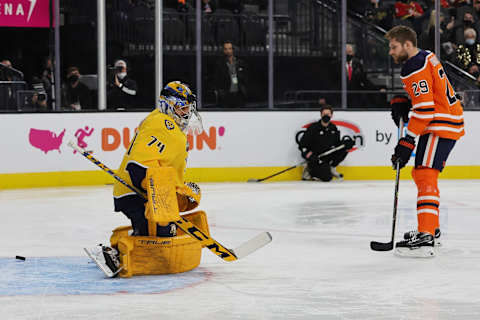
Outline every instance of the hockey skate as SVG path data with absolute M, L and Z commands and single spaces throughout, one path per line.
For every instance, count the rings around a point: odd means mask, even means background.
M 430 258 L 435 256 L 435 249 L 434 251 L 435 241 L 434 236 L 427 233 L 419 232 L 413 235 L 410 239 L 402 241 L 396 243 L 395 255 L 403 257 L 424 258 Z
M 123 268 L 124 267 L 120 267 L 120 262 L 118 256 L 118 252 L 116 249 L 99 244 L 99 245 L 92 248 L 83 248 L 86 253 L 96 264 L 105 275 L 110 278 L 116 277 Z
M 335 170 L 337 169 L 334 167 L 330 167 L 330 169 L 332 176 L 338 179 L 339 181 L 343 181 L 343 174 L 342 174 Z
M 304 165 L 302 175 L 302 180 L 305 181 L 310 181 L 312 180 L 312 176 L 310 174 L 308 170 L 307 165 Z
M 437 247 L 441 246 L 441 240 L 440 242 L 441 232 L 439 228 L 436 228 L 434 237 L 435 239 L 435 247 Z M 411 239 L 411 238 L 419 233 L 417 230 L 413 230 L 404 233 L 404 239 L 407 240 Z

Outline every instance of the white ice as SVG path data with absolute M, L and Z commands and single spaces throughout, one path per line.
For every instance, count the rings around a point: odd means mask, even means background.
M 228 264 L 204 249 L 201 265 L 191 275 L 205 278 L 197 284 L 157 294 L 112 293 L 108 294 L 50 295 L 47 283 L 43 294 L 29 295 L 0 295 L 0 319 L 7 319 L 261 319 L 480 319 L 480 181 L 441 181 L 441 226 L 443 234 L 443 245 L 434 259 L 409 259 L 396 257 L 390 252 L 374 252 L 369 249 L 370 240 L 389 242 L 390 236 L 394 185 L 392 181 L 372 182 L 333 182 L 329 183 L 307 182 L 267 183 L 201 184 L 203 197 L 201 207 L 208 215 L 212 236 L 227 247 L 234 247 L 261 231 L 270 231 L 273 237 L 272 243 L 242 260 Z M 26 264 L 33 257 L 84 257 L 82 247 L 107 242 L 112 229 L 128 223 L 126 217 L 112 212 L 111 186 L 100 186 L 0 191 L 0 257 L 14 259 L 15 255 L 27 256 Z M 406 231 L 416 226 L 416 188 L 412 182 L 402 180 L 400 186 L 397 239 Z M 100 271 L 94 270 L 95 281 L 101 278 Z M 0 288 L 6 276 L 4 272 L 0 277 Z

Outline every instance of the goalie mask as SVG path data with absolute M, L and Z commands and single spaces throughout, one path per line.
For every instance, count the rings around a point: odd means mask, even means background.
M 187 85 L 178 81 L 174 81 L 168 83 L 162 91 L 159 100 L 159 109 L 164 113 L 171 116 L 184 133 L 189 127 L 189 125 L 192 114 L 195 114 L 197 120 L 200 124 L 200 128 L 196 128 L 201 132 L 203 129 L 201 123 L 201 119 L 196 109 L 196 97 L 192 92 Z

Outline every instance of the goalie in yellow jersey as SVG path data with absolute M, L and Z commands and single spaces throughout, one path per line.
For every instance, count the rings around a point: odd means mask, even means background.
M 187 85 L 177 81 L 167 83 L 159 98 L 159 108 L 151 112 L 141 123 L 124 156 L 117 173 L 122 179 L 146 195 L 147 201 L 119 182 L 115 182 L 113 191 L 115 211 L 123 212 L 130 220 L 132 226 L 116 228 L 111 238 L 111 247 L 100 246 L 97 250 L 85 249 L 87 253 L 108 276 L 114 276 L 118 273 L 126 277 L 139 274 L 157 274 L 183 272 L 194 268 L 199 265 L 201 248 L 197 241 L 176 228 L 173 222 L 180 219 L 179 212 L 190 211 L 198 206 L 201 196 L 200 188 L 194 183 L 184 183 L 188 149 L 186 133 L 192 126 L 191 119 L 194 114 L 199 131 L 203 130 L 200 116 L 196 109 L 196 98 Z M 202 210 L 184 215 L 205 233 L 209 234 L 206 215 Z

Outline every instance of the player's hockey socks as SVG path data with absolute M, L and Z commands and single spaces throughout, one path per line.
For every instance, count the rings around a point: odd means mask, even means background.
M 105 246 L 101 245 L 91 248 L 83 248 L 86 253 L 96 264 L 105 275 L 110 278 L 116 277 L 123 268 L 124 267 L 120 267 L 120 262 L 118 256 L 119 255 L 117 250 L 110 247 Z
M 418 234 L 414 234 L 412 238 L 402 241 L 396 243 L 395 255 L 403 257 L 422 258 L 430 258 L 435 256 L 434 245 L 435 245 L 435 241 L 433 236 L 427 233 L 419 232 Z

